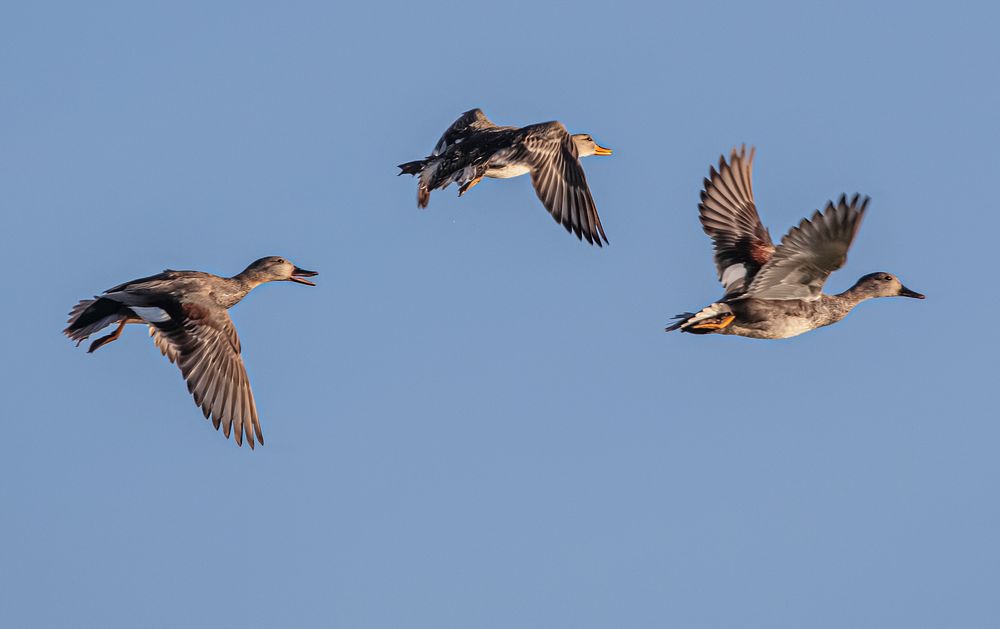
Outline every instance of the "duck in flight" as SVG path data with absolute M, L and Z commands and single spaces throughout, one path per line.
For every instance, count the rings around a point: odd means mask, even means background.
M 520 127 L 498 126 L 491 122 L 479 108 L 465 113 L 445 131 L 429 157 L 399 165 L 400 173 L 418 176 L 418 207 L 427 208 L 431 191 L 458 183 L 460 197 L 486 177 L 506 179 L 530 173 L 533 186 L 538 197 L 554 219 L 579 238 L 599 246 L 608 243 L 579 158 L 594 155 L 611 155 L 612 151 L 597 144 L 589 134 L 570 134 L 561 122 L 549 122 Z
M 91 335 L 110 325 L 118 324 L 113 332 L 92 342 L 88 354 L 117 339 L 127 324 L 146 324 L 157 348 L 173 363 L 177 364 L 197 405 L 201 408 L 206 419 L 211 418 L 216 429 L 222 428 L 227 439 L 235 426 L 235 442 L 241 446 L 244 434 L 252 450 L 256 441 L 263 444 L 262 433 L 252 392 L 242 359 L 240 341 L 227 310 L 239 302 L 256 286 L 270 281 L 290 281 L 311 286 L 316 285 L 305 278 L 317 275 L 314 271 L 303 270 L 282 257 L 272 256 L 259 259 L 235 276 L 228 278 L 202 272 L 166 270 L 159 274 L 127 282 L 109 289 L 101 296 L 79 302 L 71 311 L 65 334 L 79 344 Z
M 787 338 L 840 321 L 859 303 L 870 298 L 899 296 L 923 299 L 923 295 L 906 288 L 894 275 L 882 271 L 862 276 L 848 291 L 834 295 L 822 294 L 822 288 L 829 275 L 842 266 L 868 206 L 869 198 L 843 196 L 790 230 L 778 246 L 774 245 L 766 228 L 762 225 L 753 200 L 751 174 L 754 151 L 744 148 L 733 150 L 728 163 L 721 156 L 718 170 L 712 168 L 701 193 L 700 218 L 704 231 L 713 240 L 718 276 L 725 289 L 724 298 L 696 312 L 677 315 L 677 321 L 665 329 L 700 334 L 717 333 L 765 339 Z

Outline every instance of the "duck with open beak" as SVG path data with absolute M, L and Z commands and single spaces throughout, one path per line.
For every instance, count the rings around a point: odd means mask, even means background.
M 305 270 L 295 266 L 289 278 L 290 281 L 310 286 L 317 286 L 314 282 L 305 279 L 303 278 L 317 276 L 319 272 Z

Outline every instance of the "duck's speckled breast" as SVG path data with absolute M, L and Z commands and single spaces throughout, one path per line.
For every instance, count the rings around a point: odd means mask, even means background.
M 736 320 L 725 330 L 727 334 L 763 339 L 780 339 L 793 337 L 834 322 L 843 316 L 832 316 L 826 299 L 812 300 L 765 300 L 750 298 L 743 298 L 727 302 L 736 315 Z
M 726 333 L 746 337 L 762 339 L 780 339 L 793 337 L 820 327 L 816 322 L 808 318 L 800 317 L 789 317 L 779 319 L 749 324 L 742 323 L 737 320 L 726 329 Z

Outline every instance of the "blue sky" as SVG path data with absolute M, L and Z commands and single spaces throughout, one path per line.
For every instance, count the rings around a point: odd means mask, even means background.
M 1000 170 L 997 8 L 983 4 L 843 3 L 509 3 L 502 5 L 121 2 L 11 4 L 0 13 L 0 238 L 5 254 L 5 448 L 0 460 L 0 620 L 4 626 L 466 628 L 599 627 L 995 627 L 1000 569 L 996 388 L 996 183 Z M 719 297 L 709 242 L 697 225 L 697 195 L 710 163 L 741 141 L 756 145 L 754 195 L 774 238 L 840 192 L 869 194 L 874 199 L 846 266 L 827 285 L 839 292 L 867 271 L 889 270 L 928 299 L 865 303 L 839 325 L 783 342 L 663 334 L 668 318 Z M 260 288 L 233 310 L 267 440 L 255 453 L 226 441 L 201 418 L 178 374 L 137 327 L 93 356 L 60 336 L 69 306 L 116 283 L 171 267 L 234 274 L 255 258 L 274 253 L 321 272 L 316 289 L 283 283 Z M 477 105 L 501 125 L 558 119 L 616 151 L 584 162 L 611 246 L 599 251 L 570 238 L 540 207 L 526 179 L 485 182 L 460 200 L 450 188 L 417 211 L 413 180 L 395 177 L 395 164 L 425 155 L 456 115 Z

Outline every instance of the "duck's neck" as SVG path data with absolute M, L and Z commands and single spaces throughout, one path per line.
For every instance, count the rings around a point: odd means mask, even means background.
M 843 318 L 855 307 L 860 303 L 871 296 L 865 295 L 852 288 L 833 296 L 828 301 L 828 306 L 832 314 L 836 317 L 835 322 Z
M 224 280 L 221 289 L 216 291 L 216 298 L 223 307 L 230 308 L 240 301 L 254 288 L 263 282 L 253 276 L 245 271 L 244 271 L 230 278 L 221 278 Z

